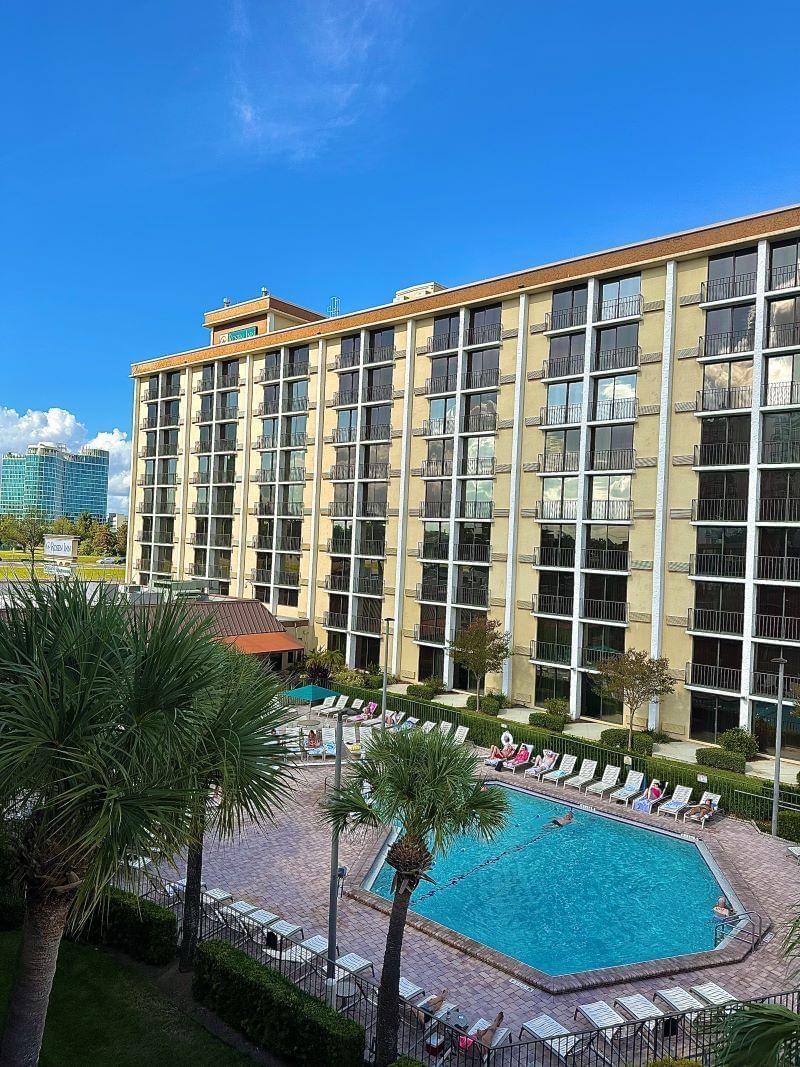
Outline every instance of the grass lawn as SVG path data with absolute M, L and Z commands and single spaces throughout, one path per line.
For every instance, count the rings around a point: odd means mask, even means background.
M 114 566 L 100 567 L 94 566 L 90 563 L 83 563 L 79 561 L 75 572 L 76 576 L 86 580 L 99 580 L 124 581 L 125 573 L 124 566 Z M 0 560 L 0 581 L 25 580 L 30 579 L 30 564 L 15 561 L 10 563 Z M 44 574 L 41 561 L 37 560 L 35 566 L 35 573 L 38 578 L 45 581 L 49 580 L 48 576 Z M 7 553 L 3 553 L 4 558 Z
M 86 947 L 64 942 L 61 947 L 44 1038 L 40 1067 L 229 1067 L 252 1067 L 252 1061 L 218 1040 L 158 995 L 148 981 L 119 964 L 113 957 Z M 4 1018 L 18 946 L 18 933 L 0 933 L 0 1019 Z

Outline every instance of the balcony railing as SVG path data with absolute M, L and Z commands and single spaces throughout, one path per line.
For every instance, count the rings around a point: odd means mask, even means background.
M 154 458 L 156 455 L 156 450 L 155 446 L 150 445 L 143 447 L 139 450 L 139 458 Z
M 234 438 L 215 438 L 214 443 L 214 451 L 219 453 L 228 452 L 234 452 L 241 449 L 241 444 Z
M 327 512 L 329 516 L 338 517 L 347 517 L 352 516 L 354 507 L 354 502 L 351 498 L 350 500 L 333 500 L 328 506 Z
M 377 576 L 360 576 L 355 579 L 354 586 L 354 592 L 360 595 L 375 596 L 383 596 L 384 590 L 384 582 L 383 577 Z
M 587 502 L 586 517 L 594 521 L 631 521 L 632 513 L 632 499 L 592 499 Z
M 279 472 L 279 481 L 296 483 L 305 481 L 306 473 L 305 467 L 301 466 L 282 467 Z
M 700 608 L 690 608 L 688 614 L 688 630 L 716 634 L 739 635 L 743 634 L 744 628 L 744 613 L 738 612 Z
M 753 672 L 751 691 L 753 695 L 764 696 L 777 699 L 779 678 L 778 673 L 768 672 Z M 800 689 L 800 677 L 792 676 L 784 676 L 784 694 L 789 694 Z
M 614 449 L 595 450 L 589 455 L 588 470 L 597 471 L 628 470 L 633 470 L 635 463 L 635 450 L 631 448 L 618 448 Z
M 340 426 L 333 429 L 333 442 L 337 444 L 356 442 L 357 437 L 357 428 L 354 424 L 349 426 Z
M 595 317 L 597 321 L 605 321 L 623 318 L 641 317 L 643 303 L 641 294 L 632 294 L 611 300 L 598 302 L 595 311 Z
M 490 563 L 492 554 L 491 545 L 483 543 L 458 543 L 455 548 L 455 558 L 458 562 L 469 563 L 479 563 L 486 564 Z
M 213 391 L 214 387 L 214 382 L 213 377 L 203 377 L 195 383 L 192 391 L 197 394 L 197 393 Z
M 599 400 L 595 402 L 593 412 L 590 417 L 594 421 L 624 421 L 636 419 L 638 414 L 638 403 L 637 398 L 628 397 L 615 400 Z
M 427 379 L 425 383 L 425 392 L 429 394 L 434 394 L 456 392 L 458 383 L 458 377 L 454 374 L 434 377 Z
M 254 450 L 266 450 L 278 448 L 278 439 L 276 435 L 261 435 L 256 438 L 254 445 Z
M 604 371 L 619 370 L 638 367 L 639 363 L 641 350 L 640 346 L 628 346 L 611 349 L 595 351 L 592 362 L 592 371 Z
M 489 520 L 493 517 L 493 502 L 482 500 L 468 500 L 460 502 L 458 510 L 459 517 L 464 519 Z
M 596 669 L 599 664 L 610 659 L 617 659 L 623 654 L 619 651 L 604 647 L 583 647 L 580 652 L 580 663 L 581 667 L 589 669 Z
M 685 673 L 685 685 L 736 693 L 741 690 L 741 669 L 690 662 L 686 664 Z
M 791 406 L 800 405 L 800 381 L 782 381 L 767 384 L 765 392 L 765 404 L 769 406 Z
M 274 382 L 279 380 L 281 374 L 280 367 L 276 365 L 270 365 L 263 368 L 257 372 L 255 379 L 255 384 L 261 384 L 269 382 Z
M 609 549 L 587 548 L 584 553 L 583 568 L 589 570 L 595 570 L 625 572 L 630 571 L 630 551 L 625 549 Z
M 497 416 L 495 412 L 479 412 L 479 413 L 464 415 L 462 423 L 462 432 L 471 433 L 494 432 L 497 426 Z
M 238 406 L 232 405 L 219 405 L 216 411 L 216 419 L 220 421 L 228 421 L 237 420 L 242 415 L 242 411 Z
M 382 628 L 382 620 L 380 616 L 374 616 L 354 615 L 352 618 L 352 630 L 375 635 L 380 635 Z
M 433 501 L 424 501 L 418 505 L 418 513 L 419 517 L 432 519 L 449 518 L 452 510 L 452 500 L 435 500 Z
M 581 602 L 581 607 L 580 611 L 581 617 L 588 619 L 597 619 L 610 622 L 626 623 L 628 619 L 628 603 L 603 599 L 584 598 Z
M 704 357 L 713 357 L 734 354 L 748 353 L 753 351 L 755 339 L 755 333 L 753 328 L 740 329 L 703 335 L 699 336 L 699 356 Z
M 701 444 L 694 445 L 694 466 L 746 466 L 749 462 L 750 445 L 748 441 L 731 441 Z
M 339 370 L 354 367 L 359 365 L 361 361 L 360 347 L 356 347 L 354 351 L 343 353 L 336 357 L 335 364 L 335 369 Z
M 574 596 L 541 594 L 532 594 L 532 604 L 531 611 L 535 614 L 548 615 L 572 618 L 574 606 Z
M 540 422 L 542 426 L 567 425 L 580 423 L 582 409 L 580 404 L 575 404 L 571 405 L 556 405 L 540 408 Z
M 296 360 L 294 361 L 287 361 L 283 371 L 284 378 L 290 378 L 307 377 L 309 374 L 309 361 L 305 360 Z
M 156 429 L 158 425 L 158 416 L 150 416 L 140 420 L 140 430 L 146 431 L 147 430 Z
M 281 552 L 298 553 L 301 548 L 301 538 L 298 536 L 278 536 L 275 542 L 275 550 Z
M 542 500 L 535 503 L 535 518 L 542 521 L 576 521 L 578 513 L 578 501 L 574 499 L 563 500 Z
M 217 386 L 218 389 L 231 389 L 239 387 L 240 381 L 238 371 L 227 374 L 221 373 L 219 376 Z
M 435 478 L 451 478 L 453 471 L 453 465 L 452 460 L 429 460 L 422 463 L 422 477 Z
M 323 627 L 330 629 L 348 630 L 348 617 L 346 613 L 334 612 L 323 612 Z
M 759 498 L 758 517 L 759 521 L 766 522 L 784 522 L 795 523 L 800 521 L 800 498 L 792 497 L 763 498 Z
M 442 645 L 446 644 L 446 632 L 444 623 L 433 623 L 427 622 L 414 625 L 414 640 L 419 642 Z
M 416 599 L 419 601 L 425 601 L 439 603 L 446 603 L 448 591 L 448 587 L 446 583 L 439 584 L 419 583 L 416 587 Z
M 568 665 L 571 659 L 571 649 L 569 645 L 552 642 L 531 640 L 530 645 L 530 660 L 535 661 Z
M 788 556 L 769 556 L 757 555 L 756 560 L 756 579 L 770 581 L 781 581 L 800 582 L 800 557 Z
M 295 501 L 283 500 L 278 502 L 277 514 L 281 516 L 298 517 L 304 516 L 304 503 L 301 501 Z
M 280 443 L 281 447 L 292 448 L 306 448 L 308 437 L 306 431 L 297 431 L 282 434 L 280 438 Z
M 476 326 L 470 326 L 467 331 L 467 335 L 465 345 L 470 346 L 501 341 L 502 327 L 500 322 Z
M 363 426 L 361 430 L 361 436 L 363 441 L 388 441 L 391 437 L 391 424 L 387 422 L 380 422 L 376 423 L 369 423 Z
M 719 278 L 701 282 L 701 303 L 731 300 L 755 294 L 757 275 L 756 271 L 741 275 Z
M 324 579 L 324 588 L 330 591 L 343 592 L 348 593 L 350 589 L 350 575 L 327 574 Z
M 252 505 L 249 510 L 249 514 L 256 516 L 270 516 L 274 514 L 275 510 L 275 499 L 260 501 Z
M 431 560 L 447 560 L 449 557 L 449 542 L 437 540 L 438 541 L 425 541 L 418 543 L 418 557 L 422 559 Z
M 586 304 L 555 310 L 545 314 L 545 324 L 546 332 L 572 328 L 585 325 L 587 318 L 587 306 Z
M 378 462 L 374 463 L 365 464 L 359 465 L 358 474 L 359 479 L 374 480 L 387 480 L 390 476 L 390 466 L 388 462 Z
M 393 361 L 397 355 L 397 349 L 393 346 L 370 346 L 365 353 L 364 363 L 369 364 L 373 364 Z
M 582 352 L 580 355 L 575 355 L 550 357 L 542 364 L 542 374 L 544 379 L 582 376 L 584 368 L 584 356 Z
M 486 368 L 486 369 L 466 371 L 462 376 L 462 389 L 467 390 L 495 388 L 499 386 L 500 378 L 500 373 L 499 368 Z
M 283 411 L 291 413 L 304 412 L 308 410 L 308 395 L 298 395 L 296 396 L 285 396 L 283 403 Z
M 225 516 L 231 516 L 239 513 L 239 508 L 234 506 L 233 501 L 225 500 L 211 502 L 210 514 Z
M 381 540 L 375 540 L 363 539 L 356 542 L 355 554 L 360 556 L 379 557 L 385 556 L 385 541 Z
M 331 480 L 346 481 L 350 481 L 355 478 L 356 470 L 355 464 L 335 464 L 330 469 L 329 476 Z
M 250 481 L 261 484 L 275 481 L 276 477 L 277 467 L 273 466 L 269 467 L 261 467 L 251 473 Z
M 268 551 L 272 549 L 273 542 L 271 536 L 258 536 L 258 535 L 251 538 L 249 543 L 250 547 L 260 551 Z
M 455 433 L 455 418 L 451 417 L 450 418 L 428 419 L 423 421 L 423 425 L 422 430 L 423 436 L 434 436 L 449 435 Z
M 579 453 L 576 451 L 568 452 L 552 452 L 539 455 L 539 471 L 543 473 L 560 473 L 577 471 L 579 466 Z
M 390 401 L 393 396 L 393 388 L 391 384 L 378 384 L 380 385 L 365 386 L 362 391 L 362 401 L 366 403 Z
M 771 268 L 768 274 L 768 286 L 769 290 L 778 290 L 797 287 L 800 285 L 800 264 L 795 263 Z
M 445 351 L 458 348 L 459 340 L 459 334 L 458 330 L 454 330 L 433 335 L 426 343 L 426 352 L 428 353 Z
M 533 566 L 548 568 L 555 568 L 574 569 L 575 561 L 575 549 L 572 547 L 538 546 L 533 549 Z
M 250 571 L 250 581 L 254 584 L 271 584 L 271 572 L 269 569 L 257 568 Z
M 693 576 L 706 577 L 741 578 L 745 577 L 745 556 L 732 553 L 724 553 L 710 552 L 708 553 L 691 553 L 689 561 L 689 573 Z
M 745 409 L 750 408 L 752 400 L 752 386 L 746 385 L 726 388 L 719 388 L 707 389 L 697 392 L 695 409 L 699 412 Z
M 352 542 L 350 539 L 332 538 L 327 540 L 327 551 L 329 554 L 342 555 L 350 555 L 352 551 Z
M 358 516 L 378 518 L 387 516 L 388 504 L 386 500 L 361 500 L 358 505 L 357 512 Z
M 696 522 L 710 521 L 715 522 L 745 522 L 747 514 L 747 500 L 743 498 L 706 498 L 692 501 L 691 510 L 691 521 Z
M 764 639 L 796 642 L 800 641 L 800 618 L 796 617 L 756 613 L 755 618 L 755 636 Z
M 472 607 L 488 607 L 491 594 L 488 588 L 480 585 L 465 585 L 461 583 L 456 583 L 453 589 L 453 601 L 457 604 Z
M 299 587 L 300 583 L 300 576 L 298 571 L 277 571 L 274 575 L 273 584 L 286 587 Z
M 202 409 L 192 415 L 192 423 L 195 424 L 211 423 L 214 417 L 213 408 Z
M 769 327 L 767 334 L 767 343 L 766 347 L 770 348 L 795 347 L 800 347 L 800 320 L 795 322 L 781 323 Z

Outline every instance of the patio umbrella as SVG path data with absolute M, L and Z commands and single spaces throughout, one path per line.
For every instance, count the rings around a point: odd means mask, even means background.
M 316 725 L 318 721 L 311 718 L 312 704 L 320 703 L 327 697 L 338 696 L 338 693 L 324 687 L 312 684 L 308 684 L 283 693 L 282 695 L 287 704 L 304 704 L 308 706 L 307 711 L 308 717 L 305 721 L 307 725 Z

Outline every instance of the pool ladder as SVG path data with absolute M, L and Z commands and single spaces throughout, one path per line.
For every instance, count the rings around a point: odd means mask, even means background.
M 714 935 L 715 948 L 719 945 L 721 941 L 730 936 L 731 940 L 741 941 L 749 944 L 751 949 L 755 948 L 763 936 L 764 920 L 760 914 L 748 911 L 742 911 L 721 921 L 715 926 Z

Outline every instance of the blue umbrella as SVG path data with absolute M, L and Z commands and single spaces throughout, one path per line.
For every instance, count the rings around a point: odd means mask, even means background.
M 293 689 L 282 694 L 287 703 L 303 703 L 311 705 L 315 703 L 322 702 L 325 698 L 339 695 L 338 693 L 321 686 L 310 684 Z

